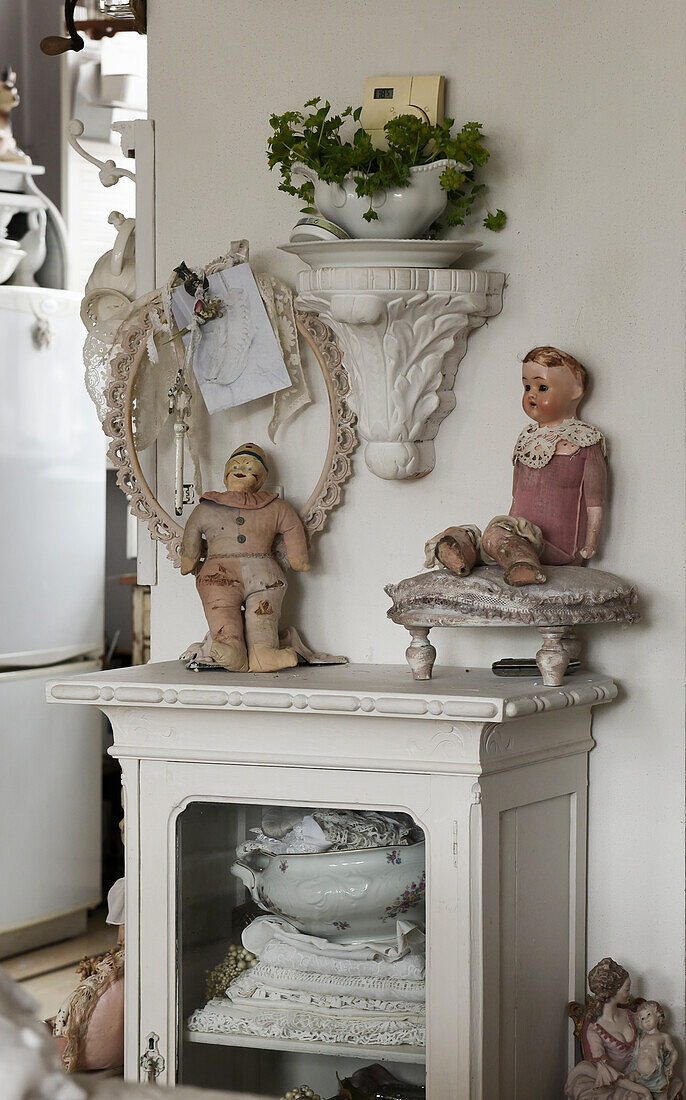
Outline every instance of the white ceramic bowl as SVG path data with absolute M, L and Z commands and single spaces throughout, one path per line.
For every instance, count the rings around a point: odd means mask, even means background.
M 26 256 L 26 252 L 20 248 L 17 242 L 9 239 L 2 239 L 0 242 L 0 284 L 5 283 L 14 273 L 20 261 Z
M 406 187 L 382 188 L 373 195 L 372 205 L 378 216 L 377 220 L 366 221 L 363 216 L 369 206 L 369 197 L 356 195 L 354 175 L 346 177 L 342 184 L 322 182 L 315 171 L 302 164 L 295 164 L 292 169 L 294 175 L 302 175 L 314 184 L 314 199 L 316 208 L 322 216 L 338 225 L 354 238 L 416 238 L 422 236 L 436 219 L 441 216 L 447 206 L 447 193 L 440 187 L 440 176 L 446 167 L 453 166 L 469 171 L 470 165 L 463 165 L 447 159 L 409 168 L 410 182 Z
M 247 886 L 255 902 L 264 910 L 284 918 L 304 933 L 343 943 L 364 940 L 394 940 L 396 936 L 395 919 L 404 918 L 422 924 L 425 918 L 425 845 L 423 841 L 413 845 L 279 856 L 255 851 L 232 865 L 231 872 Z

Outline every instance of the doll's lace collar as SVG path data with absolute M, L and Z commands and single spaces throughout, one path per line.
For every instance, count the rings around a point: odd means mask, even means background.
M 602 433 L 595 427 L 571 416 L 554 427 L 534 424 L 523 430 L 518 437 L 513 454 L 513 463 L 518 461 L 533 469 L 541 468 L 547 465 L 554 455 L 558 443 L 563 440 L 579 448 L 584 448 L 600 443 L 604 456 L 606 452 L 606 444 Z

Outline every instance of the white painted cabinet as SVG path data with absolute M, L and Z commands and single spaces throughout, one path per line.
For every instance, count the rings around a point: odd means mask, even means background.
M 386 1059 L 400 1076 L 422 1080 L 424 1059 L 430 1100 L 520 1100 L 560 1094 L 572 1053 L 565 1005 L 584 991 L 584 967 L 587 754 L 591 747 L 591 707 L 615 698 L 613 681 L 581 673 L 567 678 L 562 688 L 544 687 L 540 680 L 501 679 L 484 670 L 440 669 L 432 681 L 414 683 L 406 669 L 394 666 L 302 667 L 276 675 L 186 672 L 180 663 L 172 662 L 51 682 L 48 698 L 100 706 L 112 720 L 125 791 L 127 904 L 126 964 L 126 1075 L 130 1081 L 144 1077 L 139 1062 L 154 1035 L 160 1058 L 151 1062 L 159 1083 L 199 1083 L 272 1092 L 304 1080 L 335 1093 L 335 1069 L 342 1075 L 363 1064 Z M 236 843 L 251 823 L 257 805 L 272 804 L 406 810 L 427 834 L 427 1048 L 320 1048 L 316 1045 L 198 1035 L 184 1038 L 184 1018 L 203 1003 L 204 971 L 216 962 L 232 938 L 231 919 L 245 891 L 228 873 Z

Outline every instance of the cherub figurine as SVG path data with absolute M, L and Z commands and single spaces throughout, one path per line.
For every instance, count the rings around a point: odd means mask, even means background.
M 31 158 L 18 148 L 16 141 L 13 135 L 10 112 L 20 104 L 20 98 L 16 88 L 16 74 L 9 66 L 0 77 L 0 162 L 4 162 L 27 165 L 31 163 Z
M 291 567 L 298 571 L 309 571 L 309 563 L 305 531 L 297 512 L 274 492 L 261 491 L 269 470 L 263 449 L 253 443 L 245 443 L 234 450 L 226 464 L 224 472 L 225 492 L 206 492 L 189 517 L 182 540 L 181 573 L 197 572 L 196 583 L 203 605 L 213 642 L 210 653 L 215 662 L 232 671 L 270 672 L 297 665 L 297 655 L 292 647 L 279 648 L 279 618 L 286 587 L 285 575 L 272 553 L 276 536 L 282 535 Z M 208 545 L 202 564 L 197 568 L 203 553 L 203 537 Z
M 513 454 L 514 471 L 512 505 L 508 515 L 493 518 L 483 534 L 473 525 L 450 527 L 427 542 L 425 567 L 430 568 L 438 562 L 458 575 L 467 575 L 478 562 L 502 565 L 506 582 L 514 586 L 545 583 L 546 577 L 542 565 L 581 565 L 596 553 L 601 528 L 606 488 L 605 442 L 599 430 L 575 417 L 586 388 L 586 370 L 573 356 L 549 346 L 532 349 L 524 358 L 522 371 L 524 411 L 535 423 L 520 433 Z
M 632 1063 L 632 1069 L 627 1075 L 631 1080 L 640 1084 L 649 1089 L 653 1095 L 665 1094 L 673 1075 L 673 1071 L 678 1055 L 671 1036 L 659 1032 L 666 1016 L 658 1001 L 642 1001 L 636 1008 L 636 1017 L 641 1033 Z
M 568 1010 L 576 1025 L 575 1032 L 580 1041 L 583 1058 L 571 1071 L 566 1082 L 564 1095 L 572 1100 L 589 1100 L 596 1096 L 605 1100 L 651 1100 L 658 1095 L 665 1100 L 681 1100 L 682 1082 L 672 1074 L 676 1052 L 670 1037 L 656 1034 L 659 1018 L 648 1012 L 644 1018 L 645 1037 L 639 1037 L 640 1012 L 645 1003 L 655 1006 L 655 1002 L 640 1002 L 636 1013 L 631 1008 L 631 981 L 627 970 L 611 958 L 605 957 L 596 964 L 588 973 L 588 986 L 592 996 L 587 998 L 585 1006 L 573 1001 Z M 642 1046 L 646 1038 L 650 1041 Z

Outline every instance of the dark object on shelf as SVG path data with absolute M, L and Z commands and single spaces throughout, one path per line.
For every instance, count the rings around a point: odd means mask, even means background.
M 381 1064 L 376 1063 L 358 1070 L 348 1078 L 340 1079 L 337 1097 L 353 1098 L 352 1100 L 400 1100 L 425 1100 L 426 1093 L 425 1086 L 402 1082 Z
M 380 1086 L 376 1092 L 372 1093 L 372 1100 L 424 1100 L 426 1095 L 426 1091 L 424 1086 L 407 1083 L 399 1083 L 397 1084 L 389 1084 Z
M 536 660 L 532 658 L 513 658 L 498 660 L 492 664 L 492 671 L 496 676 L 511 677 L 524 677 L 535 678 L 541 676 Z M 579 659 L 571 659 L 564 674 L 568 675 L 577 671 L 581 666 Z
M 73 14 L 78 0 L 65 0 L 64 9 L 65 26 L 69 37 L 49 35 L 40 41 L 40 51 L 50 56 L 56 56 L 71 50 L 78 52 L 84 48 L 85 42 L 79 31 L 96 41 L 106 37 L 112 37 L 118 32 L 136 31 L 144 35 L 147 30 L 146 0 L 120 0 L 110 0 L 101 6 L 103 17 L 76 21 Z

